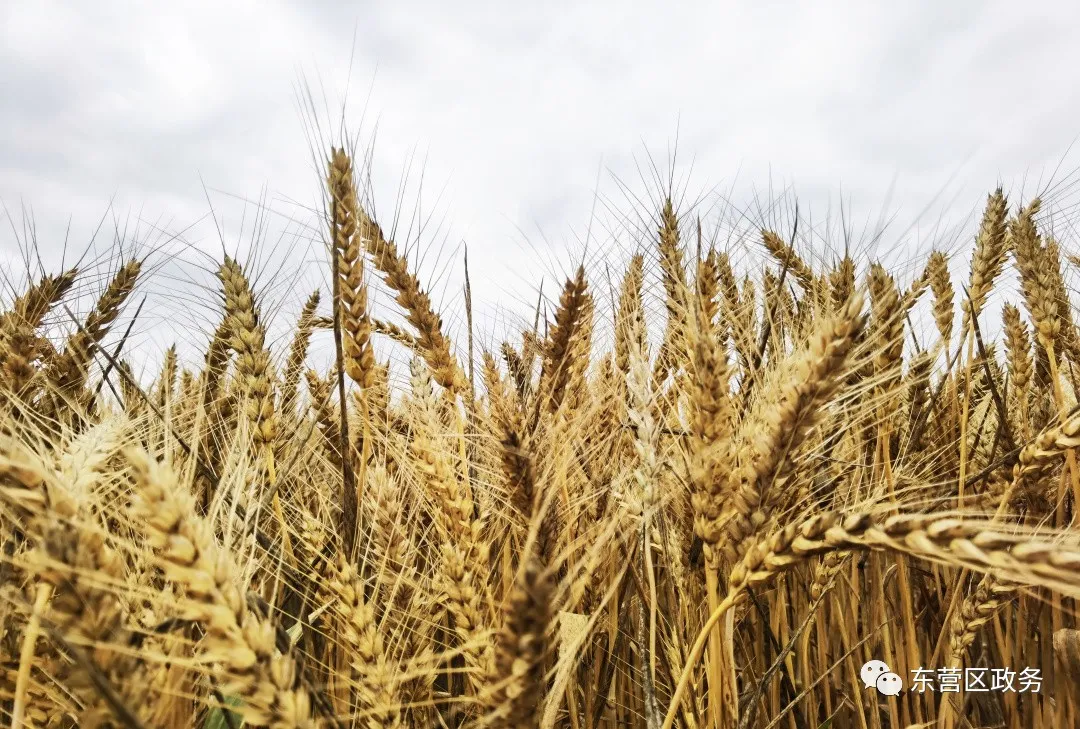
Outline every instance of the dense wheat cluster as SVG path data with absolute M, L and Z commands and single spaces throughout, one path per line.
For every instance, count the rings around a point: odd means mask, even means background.
M 1080 422 L 1074 382 L 1080 344 L 1065 281 L 1070 262 L 1040 215 L 1040 203 L 990 194 L 962 279 L 950 275 L 950 256 L 934 251 L 915 276 L 898 276 L 875 261 L 808 253 L 779 229 L 758 231 L 767 264 L 737 271 L 729 248 L 704 242 L 670 198 L 659 202 L 653 230 L 610 291 L 584 266 L 566 279 L 547 316 L 489 348 L 452 340 L 409 260 L 362 205 L 351 155 L 334 148 L 325 161 L 325 250 L 332 286 L 308 297 L 287 347 L 273 345 L 251 272 L 231 257 L 219 261 L 220 313 L 199 368 L 168 352 L 156 382 L 138 382 L 123 341 L 125 306 L 146 281 L 141 260 L 121 260 L 92 313 L 68 336 L 56 336 L 78 269 L 32 280 L 0 318 L 0 721 L 10 727 L 504 727 L 748 729 L 1079 726 L 1075 599 L 1080 596 L 1080 531 L 1075 530 Z M 880 694 L 859 678 L 869 659 L 882 659 L 907 682 L 916 668 L 1036 667 L 1043 675 L 1041 691 Z M 332 336 L 336 357 L 327 372 L 308 367 L 312 338 Z M 370 306 L 370 285 L 392 291 L 400 324 Z M 664 302 L 658 330 L 644 302 Z M 597 320 L 609 295 L 613 321 Z

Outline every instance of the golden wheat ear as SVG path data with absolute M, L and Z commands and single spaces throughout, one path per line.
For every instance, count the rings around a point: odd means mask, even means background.
M 139 449 L 130 448 L 124 453 L 133 473 L 135 487 L 131 508 L 132 514 L 149 543 L 161 560 L 165 579 L 183 590 L 187 598 L 178 606 L 181 617 L 199 622 L 206 635 L 198 645 L 202 661 L 222 667 L 224 673 L 218 676 L 221 692 L 241 698 L 240 712 L 248 722 L 273 727 L 313 727 L 310 692 L 300 686 L 297 668 L 291 657 L 278 654 L 274 627 L 252 611 L 236 565 L 229 554 L 216 540 L 210 526 L 194 513 L 195 500 L 178 482 L 174 473 Z
M 86 403 L 91 394 L 84 391 L 93 355 L 120 313 L 121 309 L 133 290 L 142 268 L 141 261 L 133 260 L 122 266 L 112 279 L 94 308 L 76 332 L 69 337 L 61 354 L 52 360 L 45 372 L 45 377 L 50 387 L 49 397 L 44 409 L 47 416 L 58 417 L 63 413 Z
M 363 215 L 359 205 L 351 160 L 343 149 L 333 149 L 327 183 L 331 199 L 331 241 L 336 269 L 334 273 L 334 312 L 337 319 L 345 373 L 363 389 L 373 385 L 375 360 L 371 344 L 372 323 L 367 308 L 367 298 L 361 242 L 372 235 L 370 219 Z
M 16 299 L 11 309 L 0 315 L 0 382 L 14 393 L 23 394 L 24 389 L 38 371 L 38 366 L 55 354 L 47 340 L 39 335 L 37 331 L 50 311 L 61 302 L 76 281 L 77 269 L 72 269 L 58 276 L 46 276 Z
M 359 233 L 375 267 L 383 274 L 384 282 L 397 293 L 396 301 L 405 310 L 407 322 L 417 331 L 417 351 L 425 360 L 434 378 L 439 385 L 455 393 L 462 392 L 467 383 L 465 374 L 451 351 L 449 338 L 444 334 L 441 318 L 435 313 L 429 296 L 423 289 L 415 275 L 409 272 L 407 262 L 393 241 L 387 239 L 379 225 L 362 208 L 358 210 L 359 220 Z
M 765 508 L 770 497 L 766 492 L 786 476 L 793 464 L 791 456 L 821 417 L 821 411 L 844 383 L 845 368 L 849 354 L 866 322 L 861 295 L 855 294 L 838 314 L 821 321 L 804 349 L 789 356 L 778 375 L 758 397 L 753 410 L 740 427 L 739 439 L 750 452 L 739 458 L 740 465 L 731 477 L 736 485 L 726 509 L 722 551 L 732 563 L 742 555 L 744 542 L 766 518 Z
M 508 729 L 528 726 L 535 722 L 535 715 L 544 691 L 544 660 L 548 647 L 547 636 L 552 618 L 552 595 L 551 576 L 543 570 L 538 560 L 531 558 L 525 561 L 524 568 L 515 586 L 504 615 L 503 626 L 498 635 L 494 661 L 481 698 L 486 712 L 479 725 L 493 729 Z
M 275 404 L 273 367 L 270 354 L 265 344 L 265 329 L 256 306 L 255 296 L 247 277 L 238 262 L 227 257 L 217 273 L 224 290 L 226 319 L 225 323 L 229 347 L 237 354 L 236 369 L 246 403 L 246 413 L 251 429 L 251 438 L 257 449 L 273 449 L 278 433 L 278 421 Z
M 583 364 L 578 358 L 580 354 L 580 344 L 584 344 L 587 326 L 584 321 L 591 315 L 592 298 L 588 291 L 584 268 L 579 266 L 574 277 L 566 280 L 555 317 L 555 323 L 545 348 L 541 379 L 541 392 L 547 400 L 547 408 L 550 413 L 559 409 L 575 371 Z
M 482 578 L 489 558 L 489 544 L 483 533 L 483 525 L 476 512 L 473 490 L 468 482 L 461 480 L 452 465 L 450 456 L 437 440 L 440 429 L 438 406 L 432 391 L 431 375 L 421 357 L 414 357 L 411 363 L 411 390 L 416 403 L 412 430 L 411 455 L 432 501 L 433 520 L 441 533 L 438 542 L 438 568 L 432 577 L 432 587 L 437 594 L 445 596 L 445 608 L 455 647 L 460 649 L 468 673 L 466 677 L 467 694 L 474 699 L 482 685 L 487 663 L 490 659 L 490 646 L 482 636 L 487 622 L 484 607 L 486 585 Z
M 291 420 L 295 419 L 300 377 L 303 371 L 315 324 L 316 315 L 321 296 L 319 290 L 314 290 L 305 303 L 297 324 L 282 377 L 280 407 L 283 416 Z

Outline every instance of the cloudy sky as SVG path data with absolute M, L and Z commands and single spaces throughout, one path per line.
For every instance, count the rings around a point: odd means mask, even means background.
M 705 215 L 724 209 L 766 217 L 768 197 L 789 190 L 809 219 L 844 218 L 874 227 L 883 212 L 896 221 L 883 238 L 886 252 L 943 236 L 941 222 L 963 226 L 998 180 L 1019 196 L 1058 182 L 1052 194 L 1066 212 L 1076 155 L 1068 151 L 1080 132 L 1080 4 L 916 0 L 898 3 L 821 0 L 814 2 L 557 3 L 431 2 L 40 2 L 0 2 L 0 197 L 11 219 L 0 228 L 0 248 L 9 267 L 21 268 L 20 247 L 31 211 L 45 267 L 85 252 L 106 257 L 120 227 L 128 244 L 183 258 L 193 265 L 181 273 L 169 258 L 158 263 L 157 323 L 139 328 L 153 342 L 209 328 L 210 314 L 192 313 L 185 293 L 220 254 L 219 227 L 229 249 L 248 259 L 285 310 L 293 311 L 319 281 L 321 252 L 315 237 L 319 176 L 310 145 L 338 128 L 341 113 L 364 147 L 375 137 L 372 179 L 377 215 L 385 224 L 400 215 L 399 233 L 448 310 L 459 298 L 462 241 L 468 242 L 474 293 L 491 333 L 499 327 L 494 311 L 520 310 L 540 284 L 566 271 L 585 251 L 594 263 L 604 250 L 636 246 L 633 237 L 605 240 L 639 197 L 652 206 L 658 188 L 651 162 L 666 176 L 676 141 L 675 178 L 687 201 L 701 200 Z M 254 215 L 261 209 L 260 245 L 251 250 Z M 90 236 L 104 215 L 107 221 L 91 250 Z M 304 88 L 310 89 L 316 111 L 303 108 Z

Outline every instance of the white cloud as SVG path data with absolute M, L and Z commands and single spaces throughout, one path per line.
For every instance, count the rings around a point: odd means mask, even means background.
M 180 230 L 208 213 L 201 180 L 210 188 L 253 199 L 268 184 L 275 211 L 299 215 L 286 201 L 317 205 L 318 184 L 294 90 L 302 70 L 320 100 L 324 86 L 333 118 L 347 89 L 350 124 L 355 130 L 367 100 L 365 131 L 378 123 L 375 180 L 380 215 L 390 216 L 400 172 L 414 153 L 413 181 L 424 171 L 424 206 L 441 226 L 424 239 L 443 247 L 442 265 L 458 240 L 468 240 L 476 300 L 510 305 L 529 298 L 540 277 L 569 262 L 549 255 L 541 231 L 559 254 L 587 229 L 598 170 L 604 164 L 639 195 L 650 191 L 638 178 L 644 143 L 661 166 L 677 132 L 683 176 L 693 160 L 692 193 L 735 183 L 735 199 L 744 204 L 755 190 L 793 185 L 803 206 L 819 217 L 843 195 L 865 219 L 888 201 L 910 222 L 958 172 L 949 215 L 962 220 L 999 179 L 1015 186 L 1027 175 L 1029 192 L 1050 171 L 1080 130 L 1079 7 L 1072 3 L 943 2 L 689 3 L 365 3 L 200 2 L 140 4 L 102 1 L 91 3 L 8 3 L 0 12 L 0 197 L 14 213 L 23 202 L 34 207 L 42 247 L 56 247 L 71 216 L 74 247 L 89 234 L 115 193 L 117 211 Z M 216 234 L 206 220 L 185 236 L 199 247 L 216 253 Z M 240 207 L 215 194 L 233 243 L 239 233 Z M 600 189 L 618 204 L 623 195 L 605 174 Z M 433 250 L 424 259 L 428 276 L 442 271 Z M 298 245 L 288 238 L 273 248 L 285 257 Z M 303 295 L 277 292 L 298 307 Z M 274 242 L 282 216 L 269 221 Z M 15 241 L 0 233 L 6 251 Z

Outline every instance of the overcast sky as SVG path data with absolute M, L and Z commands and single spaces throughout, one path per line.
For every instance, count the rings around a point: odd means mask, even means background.
M 962 225 L 996 182 L 1034 192 L 1064 158 L 1061 180 L 1078 165 L 1067 151 L 1080 131 L 1080 3 L 922 1 L 501 3 L 467 2 L 60 2 L 11 0 L 0 4 L 0 196 L 21 235 L 25 210 L 32 210 L 44 259 L 57 265 L 68 222 L 71 250 L 81 252 L 112 199 L 112 214 L 95 252 L 108 252 L 115 218 L 147 246 L 183 231 L 168 247 L 208 267 L 192 250 L 221 255 L 210 203 L 223 221 L 227 247 L 264 264 L 261 276 L 290 313 L 319 281 L 319 249 L 311 243 L 320 174 L 311 159 L 312 115 L 301 110 L 297 88 L 305 77 L 317 102 L 319 124 L 335 123 L 347 95 L 346 122 L 365 145 L 377 127 L 373 180 L 377 215 L 386 223 L 394 214 L 431 216 L 429 226 L 415 234 L 426 280 L 437 281 L 436 300 L 454 306 L 462 240 L 468 243 L 477 307 L 511 309 L 532 298 L 540 280 L 566 270 L 581 251 L 594 209 L 627 211 L 634 196 L 656 197 L 648 159 L 666 169 L 677 138 L 676 178 L 689 197 L 715 207 L 721 194 L 741 210 L 772 190 L 793 189 L 804 212 L 836 215 L 842 200 L 854 219 L 876 220 L 883 209 L 900 220 L 886 246 L 911 240 L 925 245 L 941 215 Z M 180 309 L 163 327 L 139 329 L 157 342 L 210 326 L 210 315 Z M 188 283 L 208 280 L 160 263 L 161 288 L 181 303 Z M 262 253 L 249 253 L 251 217 L 264 188 L 268 210 Z M 18 269 L 17 236 L 5 221 L 0 251 Z M 627 241 L 605 243 L 596 224 L 590 258 Z M 394 197 L 405 169 L 412 169 L 400 211 Z M 928 203 L 944 191 L 913 234 L 903 236 Z M 158 318 L 170 312 L 168 300 L 157 301 Z

